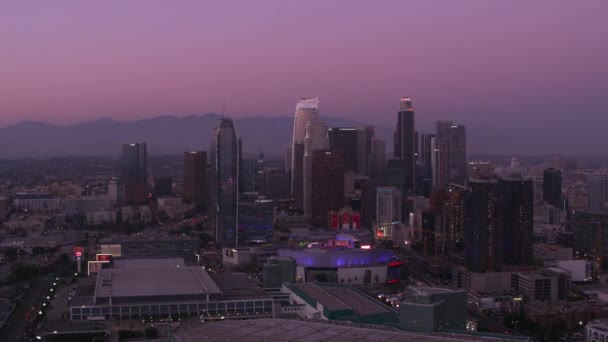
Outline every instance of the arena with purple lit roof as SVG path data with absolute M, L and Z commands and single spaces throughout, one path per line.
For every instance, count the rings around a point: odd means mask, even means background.
M 277 252 L 279 256 L 295 258 L 297 266 L 297 281 L 304 282 L 315 282 L 313 281 L 347 284 L 365 284 L 384 283 L 394 277 L 389 270 L 389 264 L 395 260 L 394 253 L 389 250 L 377 249 L 325 248 L 310 248 L 308 249 L 282 249 Z

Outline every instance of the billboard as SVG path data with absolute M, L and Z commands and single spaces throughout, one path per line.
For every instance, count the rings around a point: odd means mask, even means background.
M 360 213 L 356 212 L 355 211 L 352 215 L 352 228 L 353 230 L 357 230 L 361 229 L 361 218 Z
M 350 230 L 350 215 L 352 215 L 348 212 L 344 212 L 343 214 L 342 212 L 342 229 L 346 230 Z
M 112 255 L 110 254 L 101 254 L 101 253 L 96 255 L 96 261 L 101 261 L 110 262 L 111 260 Z
M 84 251 L 84 247 L 79 246 L 75 246 L 74 249 L 74 254 L 76 258 L 76 260 L 80 261 L 83 259 Z
M 338 230 L 339 228 L 339 213 L 330 212 L 330 229 L 333 230 Z

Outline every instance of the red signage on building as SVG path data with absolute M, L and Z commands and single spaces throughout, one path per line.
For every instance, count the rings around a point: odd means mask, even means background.
M 96 259 L 96 261 L 101 261 L 110 262 L 111 260 L 111 254 L 97 254 Z
M 83 256 L 84 252 L 84 248 L 79 246 L 75 246 L 74 249 L 74 254 L 77 258 L 81 258 Z
M 330 213 L 330 229 L 333 230 L 338 230 L 339 228 L 339 214 L 337 213 Z
M 360 221 L 361 221 L 360 213 L 357 212 L 352 214 L 352 228 L 353 230 L 357 230 L 361 229 L 361 225 Z
M 351 214 L 347 212 L 344 212 L 342 215 L 342 229 L 350 229 L 350 216 Z

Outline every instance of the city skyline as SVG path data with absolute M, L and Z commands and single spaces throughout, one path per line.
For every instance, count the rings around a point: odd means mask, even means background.
M 64 124 L 106 117 L 122 120 L 131 120 L 169 114 L 182 116 L 192 113 L 220 112 L 227 101 L 227 114 L 235 118 L 254 116 L 290 116 L 295 99 L 305 96 L 321 96 L 324 114 L 366 122 L 372 117 L 377 124 L 393 125 L 395 98 L 407 95 L 415 98 L 421 122 L 431 122 L 449 118 L 467 125 L 476 124 L 518 130 L 522 122 L 538 131 L 551 121 L 555 137 L 567 133 L 572 125 L 591 130 L 605 122 L 603 99 L 600 89 L 605 89 L 608 69 L 602 62 L 608 55 L 608 47 L 604 44 L 608 31 L 601 15 L 605 2 L 591 2 L 584 6 L 564 2 L 558 6 L 542 1 L 514 6 L 506 2 L 474 2 L 465 6 L 446 2 L 440 5 L 385 2 L 370 12 L 371 3 L 356 3 L 344 11 L 315 1 L 303 8 L 276 2 L 260 6 L 243 3 L 239 5 L 186 3 L 168 8 L 158 3 L 126 3 L 118 10 L 112 5 L 73 4 L 68 6 L 4 2 L 0 14 L 1 36 L 7 47 L 0 70 L 4 76 L 0 92 L 0 127 L 30 120 Z M 289 25 L 295 21 L 311 25 Z

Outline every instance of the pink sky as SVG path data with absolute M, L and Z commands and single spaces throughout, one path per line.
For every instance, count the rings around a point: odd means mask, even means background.
M 581 118 L 594 118 L 608 124 L 605 100 L 608 83 L 608 2 L 600 0 L 578 1 L 496 1 L 478 0 L 456 1 L 183 1 L 44 1 L 0 0 L 0 126 L 27 120 L 66 123 L 105 117 L 132 119 L 168 114 L 182 115 L 221 111 L 223 100 L 228 100 L 228 114 L 236 117 L 253 115 L 290 116 L 299 97 L 318 95 L 321 100 L 321 115 L 341 116 L 374 123 L 393 124 L 400 96 L 413 96 L 415 107 L 423 118 L 515 125 L 524 120 L 539 126 L 551 119 L 567 125 Z

